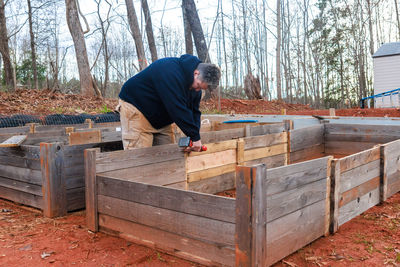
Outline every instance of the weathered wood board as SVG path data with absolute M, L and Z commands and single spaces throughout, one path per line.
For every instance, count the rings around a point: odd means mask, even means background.
M 391 196 L 400 191 L 400 140 L 397 140 L 381 146 L 382 167 L 382 179 L 381 200 L 384 201 Z
M 0 143 L 0 147 L 17 147 L 19 146 L 26 140 L 27 136 L 28 135 L 15 135 Z

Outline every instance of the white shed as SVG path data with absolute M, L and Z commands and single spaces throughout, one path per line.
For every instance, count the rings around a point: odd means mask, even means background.
M 373 54 L 374 76 L 374 95 L 381 93 L 400 88 L 400 42 L 393 42 L 384 44 Z M 391 97 L 387 96 L 378 98 L 375 99 L 375 107 L 379 108 L 386 107 L 400 107 L 400 94 L 396 94 Z

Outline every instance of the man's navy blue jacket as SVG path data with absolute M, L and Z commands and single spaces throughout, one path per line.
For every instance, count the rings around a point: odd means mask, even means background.
M 128 80 L 122 87 L 119 97 L 123 100 L 134 105 L 137 109 L 141 111 L 154 128 L 158 129 L 175 122 L 182 131 L 194 141 L 200 140 L 200 115 L 199 106 L 201 98 L 201 91 L 190 90 L 194 80 L 194 72 L 201 61 L 197 57 L 190 55 L 183 55 L 179 58 L 172 57 L 160 59 L 154 62 L 142 71 Z

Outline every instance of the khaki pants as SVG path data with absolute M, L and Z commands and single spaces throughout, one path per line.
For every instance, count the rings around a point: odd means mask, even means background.
M 130 149 L 137 148 L 150 147 L 156 145 L 169 144 L 174 142 L 174 137 L 171 125 L 169 125 L 159 129 L 155 129 L 149 122 L 145 117 L 136 107 L 131 104 L 120 99 L 117 109 L 120 113 L 120 117 L 122 132 L 122 136 L 123 146 L 125 150 Z

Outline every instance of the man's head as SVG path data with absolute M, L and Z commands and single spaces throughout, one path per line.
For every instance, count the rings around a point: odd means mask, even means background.
M 209 89 L 212 90 L 216 88 L 218 86 L 221 75 L 220 69 L 215 65 L 214 64 L 204 63 L 200 63 L 194 72 L 194 80 L 191 88 L 197 91 Z

